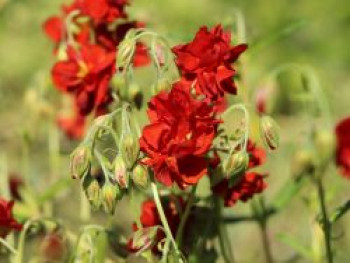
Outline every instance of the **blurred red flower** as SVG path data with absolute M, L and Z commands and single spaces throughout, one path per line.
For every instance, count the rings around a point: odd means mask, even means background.
M 221 97 L 223 97 L 225 93 L 236 94 L 236 87 L 233 78 L 235 71 L 232 65 L 238 58 L 242 52 L 246 51 L 247 45 L 243 44 L 235 46 L 231 46 L 231 34 L 228 32 L 224 32 L 221 25 L 217 25 L 210 32 L 207 27 L 200 28 L 193 41 L 187 44 L 175 46 L 173 50 L 176 56 L 176 63 L 181 73 L 183 80 L 190 82 L 189 88 L 193 84 L 197 94 L 203 94 L 209 99 L 214 101 Z
M 205 156 L 211 146 L 214 139 L 219 121 L 215 119 L 215 114 L 212 106 L 205 102 L 192 98 L 190 94 L 183 90 L 181 83 L 175 83 L 170 93 L 162 92 L 153 98 L 149 103 L 148 115 L 151 123 L 144 128 L 142 136 L 140 140 L 140 149 L 148 156 L 142 160 L 144 164 L 150 166 L 154 171 L 156 180 L 167 186 L 171 186 L 173 182 L 177 183 L 179 187 L 184 188 L 189 185 L 196 184 L 202 176 L 206 175 L 209 161 Z
M 231 187 L 229 187 L 229 182 L 227 178 L 223 180 L 212 188 L 213 192 L 218 195 L 222 196 L 224 198 L 225 206 L 229 207 L 234 205 L 239 200 L 245 202 L 255 195 L 262 192 L 267 186 L 263 179 L 266 176 L 256 172 L 249 171 L 249 169 L 253 168 L 262 164 L 265 162 L 266 154 L 264 149 L 257 147 L 253 142 L 249 141 L 247 147 L 247 151 L 249 155 L 249 161 L 248 170 L 242 177 L 238 182 Z
M 81 115 L 87 115 L 93 110 L 104 104 L 109 95 L 109 83 L 115 71 L 115 52 L 109 52 L 97 45 L 83 45 L 80 51 L 75 50 L 71 47 L 68 47 L 68 59 L 64 61 L 60 61 L 55 64 L 52 70 L 52 77 L 57 88 L 62 91 L 74 94 L 76 105 Z
M 22 199 L 20 193 L 20 188 L 23 187 L 24 183 L 23 181 L 18 174 L 14 173 L 10 173 L 9 178 L 9 190 L 10 188 L 11 197 L 16 200 L 20 200 Z
M 342 174 L 346 177 L 350 179 L 350 117 L 348 117 L 338 123 L 335 130 L 337 139 L 336 152 L 336 163 L 338 167 L 339 167 Z
M 20 231 L 22 227 L 22 225 L 17 222 L 13 217 L 12 212 L 14 201 L 6 201 L 5 199 L 1 198 L 0 199 L 0 236 L 1 238 L 5 238 L 12 230 L 16 231 Z
M 179 208 L 183 210 L 185 206 L 185 204 L 182 198 L 174 196 L 170 196 L 169 198 L 162 198 L 161 201 L 164 211 L 166 217 L 171 231 L 173 235 L 175 235 L 179 225 L 180 221 L 180 211 L 178 211 Z M 163 227 L 155 202 L 151 199 L 152 200 L 147 200 L 142 203 L 141 209 L 140 222 L 143 228 L 146 230 L 151 227 L 158 226 Z M 159 254 L 158 244 L 161 240 L 165 238 L 164 230 L 158 229 L 153 240 L 149 239 L 149 237 L 144 237 L 146 242 L 143 245 L 151 248 L 154 253 Z M 133 239 L 131 238 L 127 245 L 128 250 L 133 253 L 138 251 L 143 248 L 133 246 Z M 132 227 L 135 233 L 138 229 L 139 230 L 135 222 Z M 180 207 L 177 206 L 180 205 Z
M 126 18 L 127 16 L 124 10 L 129 1 L 127 0 L 86 0 L 82 2 L 82 10 L 84 14 L 92 18 L 93 22 L 96 24 L 106 23 L 110 23 L 114 22 L 117 18 Z

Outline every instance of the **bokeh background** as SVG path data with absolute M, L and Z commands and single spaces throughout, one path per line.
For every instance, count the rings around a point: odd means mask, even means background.
M 274 68 L 286 63 L 297 63 L 310 65 L 314 68 L 330 103 L 335 122 L 350 113 L 349 101 L 350 97 L 350 2 L 346 0 L 263 0 L 135 0 L 129 8 L 131 17 L 147 22 L 148 27 L 169 38 L 173 44 L 189 41 L 200 26 L 205 25 L 211 26 L 220 23 L 230 23 L 237 9 L 243 13 L 247 28 L 247 43 L 252 47 L 247 52 L 247 75 L 251 87 L 256 88 Z M 60 138 L 62 154 L 59 164 L 50 158 L 48 154 L 56 144 L 49 136 L 55 136 L 54 117 L 58 105 L 57 94 L 50 83 L 49 73 L 53 62 L 52 45 L 42 32 L 42 24 L 48 16 L 58 13 L 62 0 L 0 0 L 0 150 L 3 161 L 6 155 L 8 170 L 21 174 L 24 170 L 29 176 L 34 188 L 40 192 L 51 180 L 50 173 L 56 173 L 64 178 L 68 178 L 68 159 L 65 157 L 73 147 Z M 313 194 L 310 187 L 296 197 L 289 206 L 269 222 L 270 236 L 276 260 L 280 262 L 311 262 L 307 259 L 300 259 L 293 248 L 281 239 L 281 234 L 286 234 L 299 242 L 302 247 L 312 250 L 312 236 L 318 233 L 315 229 L 314 219 L 316 208 L 307 203 L 309 196 Z M 301 122 L 294 118 L 280 118 L 283 142 L 279 153 L 271 156 L 268 166 L 270 176 L 268 180 L 270 186 L 266 192 L 268 200 L 273 199 L 276 193 L 290 175 L 290 154 L 299 146 L 293 146 L 299 135 L 296 131 Z M 257 225 L 252 224 L 231 226 L 229 230 L 235 256 L 239 262 L 263 262 L 260 238 Z M 330 169 L 326 179 L 329 183 L 329 204 L 331 209 L 345 201 L 349 195 L 350 182 L 338 175 L 335 169 Z M 347 228 L 350 222 L 350 216 L 346 216 L 335 226 L 335 231 L 340 237 L 334 242 L 339 249 L 336 262 L 349 262 L 350 254 L 350 232 Z M 57 201 L 58 216 L 74 221 L 74 204 L 64 205 L 68 202 L 64 197 L 79 189 L 73 187 Z M 239 214 L 249 210 L 249 206 L 238 205 L 229 212 Z M 26 151 L 30 152 L 30 160 L 23 160 Z M 124 214 L 125 207 L 121 206 L 119 214 Z M 56 167 L 60 171 L 54 171 L 52 162 L 56 163 Z M 71 197 L 69 202 L 75 202 Z M 120 221 L 126 220 L 123 216 Z

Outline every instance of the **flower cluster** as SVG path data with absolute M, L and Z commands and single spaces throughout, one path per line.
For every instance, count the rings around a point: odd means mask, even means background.
M 110 88 L 110 83 L 113 76 L 117 69 L 115 65 L 118 50 L 118 46 L 130 29 L 143 27 L 142 23 L 134 21 L 128 21 L 128 16 L 125 11 L 125 7 L 129 2 L 125 0 L 109 1 L 111 0 L 75 0 L 71 5 L 62 7 L 62 14 L 59 16 L 54 16 L 48 19 L 44 24 L 44 29 L 49 38 L 55 43 L 55 53 L 58 59 L 52 70 L 52 76 L 54 84 L 59 91 L 70 94 L 74 97 L 75 111 L 75 116 L 73 119 L 59 118 L 58 123 L 61 128 L 65 131 L 67 135 L 73 138 L 80 138 L 84 135 L 85 116 L 93 112 L 96 115 L 104 114 L 107 110 L 108 106 L 112 100 Z M 149 59 L 147 51 L 143 44 L 137 43 L 133 62 L 135 66 L 142 66 L 149 63 Z
M 14 203 L 13 201 L 8 201 L 2 198 L 0 198 L 0 236 L 1 238 L 5 238 L 11 231 L 20 231 L 22 227 L 22 225 L 17 222 L 14 218 L 12 214 L 12 211 Z
M 172 49 L 176 57 L 176 62 L 182 78 L 173 84 L 171 92 L 161 92 L 152 99 L 149 104 L 148 113 L 151 123 L 144 128 L 140 143 L 140 148 L 146 155 L 142 162 L 153 169 L 156 180 L 170 187 L 175 181 L 180 188 L 196 184 L 208 171 L 210 160 L 208 154 L 211 149 L 213 141 L 217 134 L 217 128 L 221 121 L 216 116 L 226 107 L 223 103 L 225 93 L 236 94 L 236 89 L 233 77 L 235 73 L 232 64 L 246 48 L 246 45 L 230 46 L 231 35 L 223 30 L 219 24 L 210 31 L 205 27 L 201 28 L 191 43 L 177 46 Z M 192 93 L 192 87 L 196 89 Z
M 247 147 L 247 151 L 249 155 L 249 161 L 248 165 L 247 170 L 242 173 L 232 186 L 231 184 L 230 186 L 228 178 L 223 180 L 212 188 L 213 192 L 218 195 L 222 196 L 224 198 L 225 206 L 231 206 L 235 205 L 238 200 L 245 202 L 251 198 L 255 194 L 260 193 L 268 186 L 264 181 L 264 175 L 254 171 L 249 170 L 254 168 L 264 163 L 265 159 L 265 150 L 256 146 L 255 144 L 250 141 L 249 142 Z

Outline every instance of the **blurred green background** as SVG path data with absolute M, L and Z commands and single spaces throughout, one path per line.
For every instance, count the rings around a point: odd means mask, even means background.
M 252 48 L 251 55 L 247 50 L 248 62 L 248 77 L 253 89 L 276 67 L 285 63 L 296 63 L 307 64 L 313 67 L 319 76 L 322 87 L 326 93 L 336 120 L 350 114 L 349 100 L 350 96 L 350 2 L 346 0 L 218 0 L 133 0 L 129 10 L 132 18 L 146 22 L 150 28 L 169 38 L 173 44 L 191 40 L 198 27 L 205 25 L 210 26 L 232 20 L 235 10 L 240 9 L 245 17 L 247 29 L 247 42 Z M 0 0 L 0 150 L 7 153 L 10 170 L 20 171 L 19 162 L 22 144 L 22 128 L 30 123 L 31 113 L 28 109 L 28 89 L 35 89 L 41 76 L 49 74 L 53 62 L 52 45 L 42 32 L 42 22 L 49 16 L 58 13 L 62 0 Z M 301 241 L 306 245 L 311 246 L 311 234 L 310 223 L 313 217 L 302 203 L 302 196 L 297 199 L 287 211 L 273 218 L 270 227 L 275 259 L 284 262 L 295 254 L 291 248 L 279 241 L 278 234 L 287 233 Z M 252 225 L 230 227 L 230 234 L 238 262 L 262 262 L 260 239 L 257 226 Z M 267 195 L 272 196 L 287 177 L 289 172 L 289 159 L 294 137 L 296 133 L 290 133 L 291 128 L 295 128 L 297 121 L 291 120 L 282 120 L 282 137 L 293 137 L 283 145 L 280 153 L 272 156 L 269 164 L 271 168 L 269 182 L 271 188 L 267 190 Z M 332 171 L 328 178 L 332 183 L 331 207 L 338 205 L 349 194 L 350 184 Z M 33 164 L 41 168 L 32 168 L 37 175 L 34 180 L 45 182 L 46 178 L 42 173 L 48 166 L 41 159 L 47 150 L 47 139 L 43 138 L 31 148 Z M 337 242 L 342 252 L 338 254 L 338 262 L 346 262 L 350 256 L 350 237 L 346 235 Z M 239 204 L 233 211 L 244 211 L 248 209 Z M 340 222 L 339 231 L 350 221 L 348 216 L 346 221 Z M 31 124 L 30 129 L 44 129 Z M 53 122 L 52 118 L 47 118 L 46 122 Z M 66 159 L 62 167 L 68 166 Z M 310 262 L 301 260 L 297 262 Z

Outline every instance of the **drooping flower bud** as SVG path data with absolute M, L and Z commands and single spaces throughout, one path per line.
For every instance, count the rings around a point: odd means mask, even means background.
M 260 132 L 266 147 L 271 150 L 274 150 L 278 148 L 280 143 L 280 139 L 279 134 L 280 129 L 277 123 L 269 116 L 265 115 L 261 117 L 260 122 Z
M 98 209 L 101 205 L 101 188 L 97 180 L 95 179 L 88 179 L 87 182 L 84 182 L 84 186 L 87 198 L 91 205 L 94 209 Z
M 312 150 L 310 149 L 303 149 L 298 151 L 297 151 L 293 159 L 292 166 L 292 172 L 294 176 L 298 177 L 306 173 L 311 173 L 315 167 L 315 158 Z
M 322 130 L 316 132 L 314 140 L 315 144 L 315 147 L 321 162 L 326 162 L 330 160 L 333 157 L 336 143 L 335 136 L 332 132 L 324 130 Z
M 71 156 L 70 169 L 73 179 L 82 178 L 89 172 L 91 165 L 91 153 L 90 149 L 86 146 L 85 145 L 81 145 L 73 152 Z
M 155 95 L 163 91 L 169 91 L 171 89 L 171 85 L 170 81 L 166 78 L 160 78 L 154 86 L 154 95 Z
M 118 155 L 115 160 L 114 167 L 114 173 L 115 179 L 117 183 L 121 189 L 125 189 L 128 188 L 129 182 L 129 178 L 128 173 L 125 162 L 121 155 Z
M 137 166 L 133 169 L 132 178 L 132 179 L 136 186 L 140 188 L 147 188 L 147 187 L 149 183 L 149 177 L 148 173 L 146 169 L 143 165 L 135 165 Z
M 132 59 L 133 56 L 135 51 L 136 43 L 134 39 L 124 39 L 119 45 L 119 47 L 117 59 L 117 67 L 124 67 L 131 63 Z
M 143 95 L 139 86 L 136 82 L 132 82 L 128 88 L 127 100 L 130 102 L 134 103 L 138 109 L 140 109 L 142 105 L 143 97 Z
M 119 197 L 119 189 L 117 185 L 113 185 L 110 183 L 105 183 L 105 184 L 102 188 L 102 204 L 106 213 L 113 214 L 114 214 L 117 201 Z
M 123 159 L 126 165 L 127 169 L 131 169 L 137 160 L 139 153 L 139 145 L 138 141 L 133 134 L 129 133 L 122 136 L 120 144 L 120 152 Z
M 224 168 L 224 172 L 226 176 L 229 180 L 229 185 L 234 185 L 241 177 L 244 174 L 248 167 L 249 161 L 249 157 L 248 153 L 244 150 L 238 152 L 236 152 L 230 155 L 226 161 L 223 168 Z

